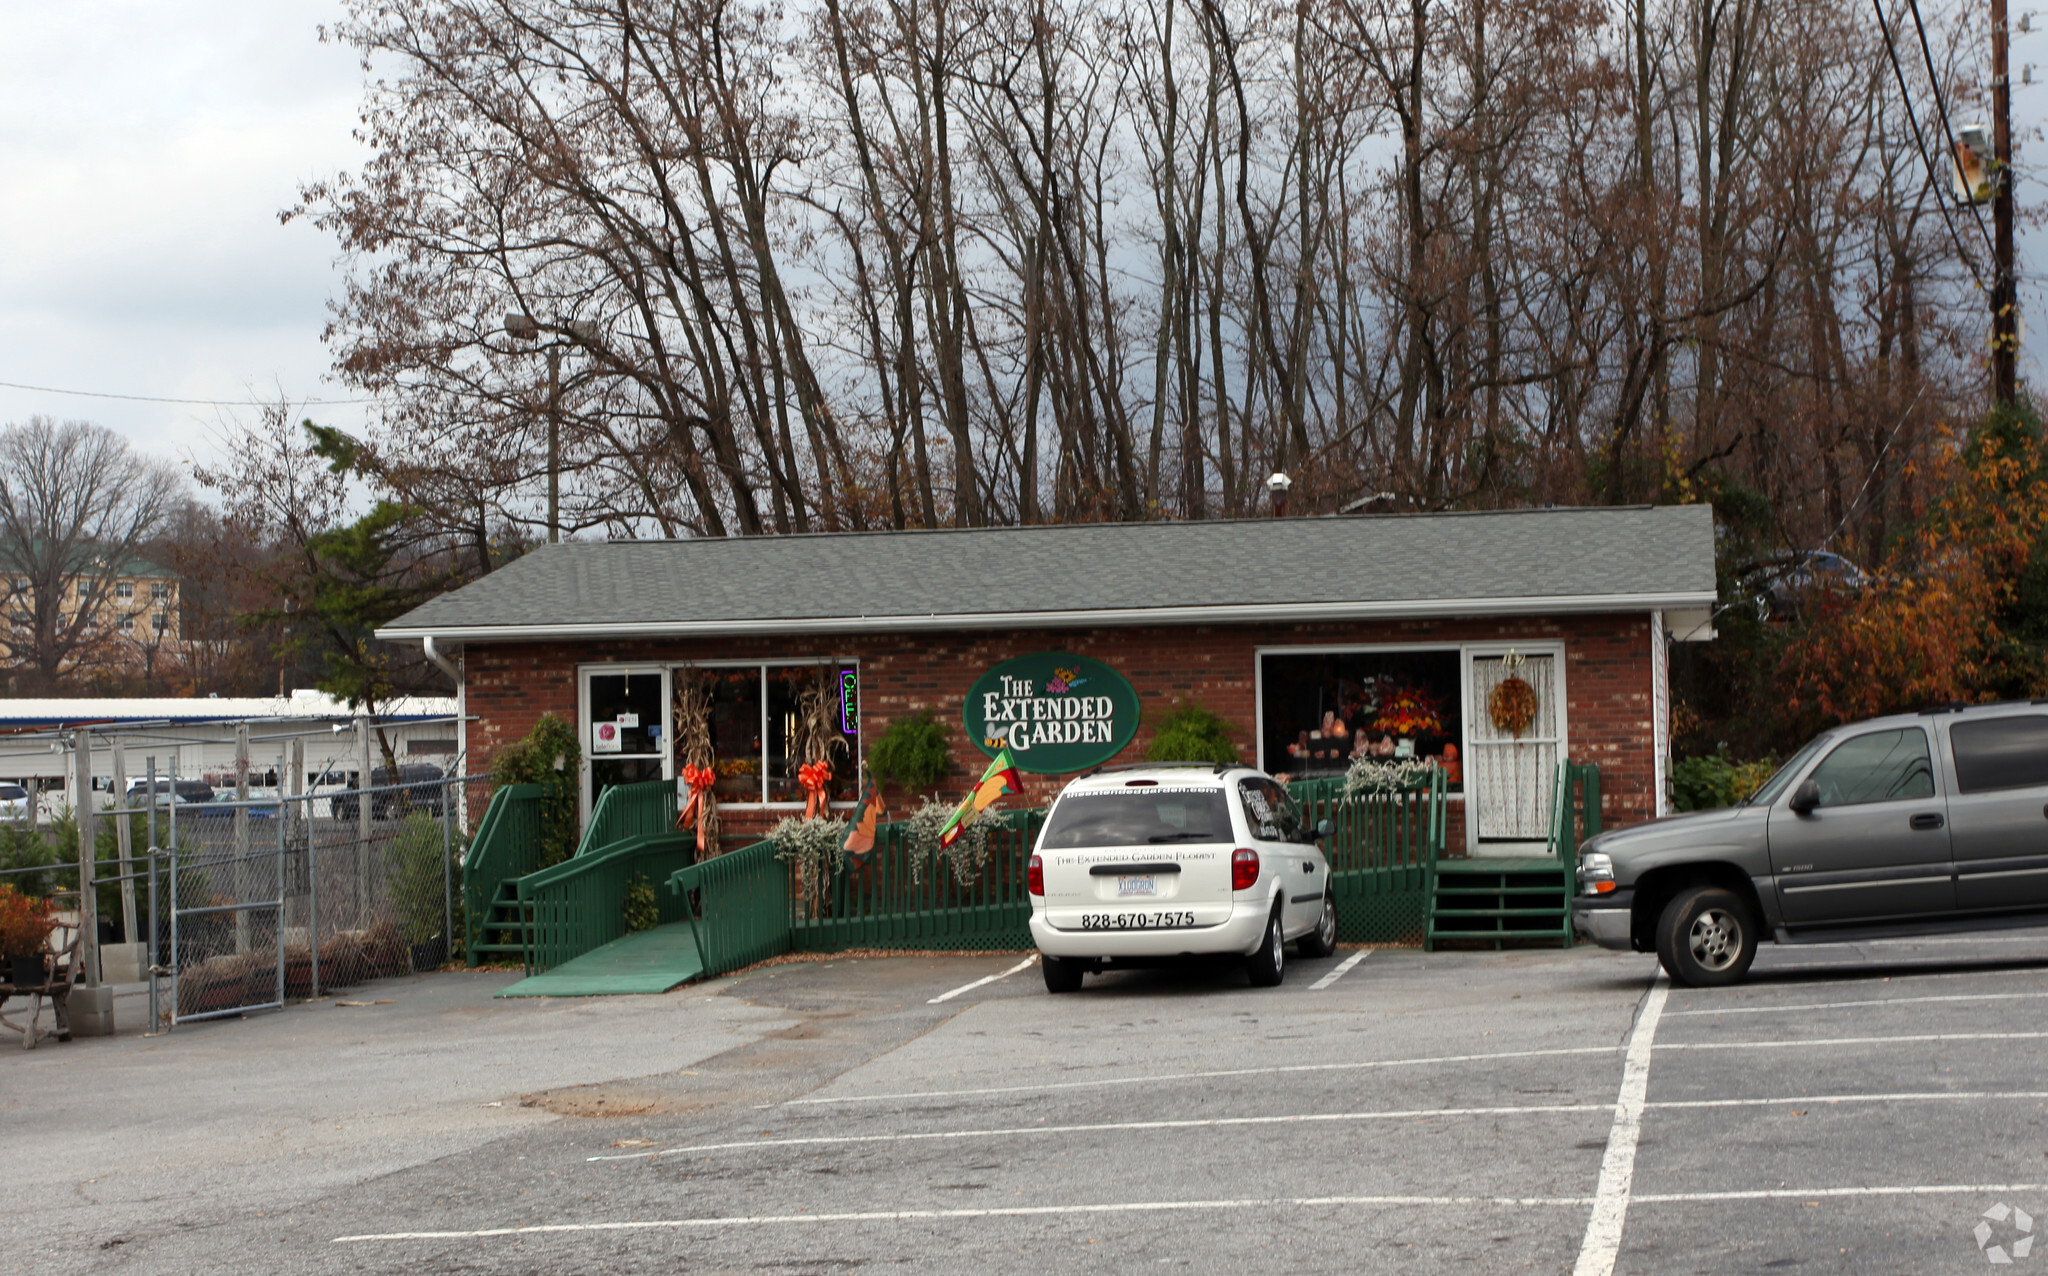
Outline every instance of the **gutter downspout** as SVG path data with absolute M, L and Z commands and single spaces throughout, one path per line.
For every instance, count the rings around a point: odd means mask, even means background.
M 440 669 L 449 676 L 459 691 L 463 684 L 463 677 L 461 672 L 451 659 L 437 648 L 435 637 L 431 634 L 423 636 L 422 643 L 425 656 Z

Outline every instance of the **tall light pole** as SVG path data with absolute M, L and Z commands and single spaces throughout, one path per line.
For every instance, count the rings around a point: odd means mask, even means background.
M 567 345 L 579 342 L 593 346 L 598 340 L 598 326 L 586 321 L 567 321 L 553 326 L 566 337 L 566 341 L 551 341 L 544 349 L 548 372 L 547 437 L 547 518 L 549 543 L 559 543 L 561 526 L 559 508 L 560 448 L 559 407 L 561 354 Z M 516 341 L 539 341 L 544 327 L 536 317 L 526 314 L 513 314 L 505 316 L 504 331 Z

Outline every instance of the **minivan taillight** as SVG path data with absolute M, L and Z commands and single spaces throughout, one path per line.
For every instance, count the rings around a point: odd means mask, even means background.
M 1045 892 L 1042 858 L 1034 853 L 1029 859 L 1027 867 L 1027 889 L 1030 895 L 1042 897 Z
M 1231 864 L 1231 887 L 1233 891 L 1241 891 L 1251 888 L 1257 883 L 1260 872 L 1260 860 L 1257 851 L 1247 848 L 1240 848 L 1234 852 Z

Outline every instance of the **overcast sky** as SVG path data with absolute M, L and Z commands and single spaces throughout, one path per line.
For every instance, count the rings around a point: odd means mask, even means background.
M 318 336 L 336 283 L 333 243 L 307 224 L 279 225 L 277 211 L 293 203 L 299 183 L 362 163 L 352 136 L 361 75 L 347 50 L 317 42 L 316 28 L 338 13 L 333 0 L 0 0 L 0 382 L 117 394 L 247 402 L 251 392 L 345 399 L 348 390 L 327 380 L 328 354 Z M 40 414 L 101 421 L 155 453 L 207 460 L 220 409 L 0 389 L 0 423 Z M 2014 33 L 2015 121 L 2022 136 L 2048 113 L 2048 84 L 2019 85 L 2018 68 L 2031 57 L 2048 64 L 2048 32 Z M 2023 376 L 2034 376 L 2048 342 L 2043 288 L 2023 276 L 2022 308 L 2031 318 Z M 319 419 L 346 426 L 360 422 L 359 407 L 314 407 Z M 2048 184 L 2030 177 L 2018 187 L 2022 201 L 2048 200 Z

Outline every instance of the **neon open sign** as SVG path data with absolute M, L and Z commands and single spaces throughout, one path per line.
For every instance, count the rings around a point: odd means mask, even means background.
M 842 733 L 855 736 L 858 732 L 859 716 L 857 670 L 845 669 L 839 672 L 842 713 Z

